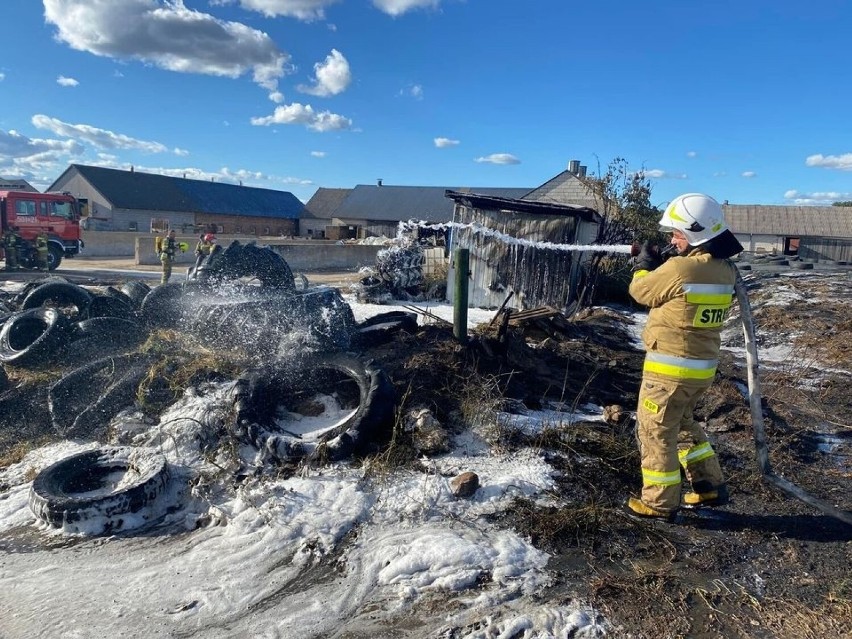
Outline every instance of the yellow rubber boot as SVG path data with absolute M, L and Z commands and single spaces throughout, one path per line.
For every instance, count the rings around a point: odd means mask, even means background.
M 728 489 L 725 485 L 721 485 L 714 490 L 703 492 L 687 492 L 683 494 L 682 499 L 684 508 L 692 509 L 704 507 L 720 506 L 728 503 L 729 499 Z
M 673 522 L 676 515 L 676 511 L 667 512 L 655 509 L 648 506 L 638 498 L 631 497 L 625 502 L 624 507 L 625 511 L 630 517 Z

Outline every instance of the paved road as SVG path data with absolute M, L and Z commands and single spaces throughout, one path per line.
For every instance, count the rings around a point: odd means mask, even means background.
M 161 267 L 157 265 L 137 265 L 132 258 L 98 258 L 76 257 L 72 259 L 64 259 L 59 268 L 51 273 L 81 284 L 106 284 L 133 279 L 138 279 L 152 285 L 160 283 Z M 343 288 L 358 281 L 361 277 L 356 270 L 336 271 L 315 271 L 303 273 L 307 278 L 310 285 L 324 284 Z M 21 271 L 10 273 L 0 270 L 0 280 L 25 281 L 43 277 L 44 273 L 37 271 Z M 174 266 L 171 281 L 181 281 L 186 277 L 187 266 Z

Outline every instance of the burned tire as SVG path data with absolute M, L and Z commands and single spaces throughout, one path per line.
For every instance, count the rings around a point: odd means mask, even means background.
M 70 321 L 57 310 L 52 308 L 35 308 L 15 314 L 7 319 L 0 331 L 0 362 L 26 367 L 43 363 L 52 357 L 64 342 L 70 329 Z
M 177 283 L 166 283 L 155 287 L 147 293 L 140 307 L 140 312 L 145 322 L 152 326 L 171 328 L 175 326 L 181 317 L 181 299 L 185 293 L 182 285 Z
M 124 299 L 109 295 L 97 295 L 92 298 L 86 308 L 84 315 L 89 319 L 98 318 L 121 318 L 127 320 L 132 319 L 135 314 L 134 310 L 129 301 L 124 295 Z
M 362 453 L 378 445 L 389 437 L 393 424 L 396 396 L 393 386 L 385 372 L 371 360 L 363 360 L 352 354 L 337 353 L 324 355 L 305 361 L 298 372 L 282 368 L 266 368 L 253 371 L 238 381 L 235 405 L 237 416 L 237 435 L 282 461 L 282 454 L 290 455 L 292 450 L 276 430 L 276 418 L 280 404 L 305 395 L 323 391 L 336 395 L 343 406 L 354 411 L 319 439 L 319 446 L 314 454 L 315 459 L 339 460 L 356 453 Z
M 58 307 L 74 305 L 80 314 L 87 308 L 92 296 L 87 290 L 76 284 L 65 281 L 50 281 L 35 288 L 27 294 L 22 303 L 21 307 L 25 310 L 39 307 L 48 302 L 52 302 Z
M 415 334 L 418 329 L 417 317 L 415 313 L 397 311 L 397 312 L 382 313 L 362 322 L 354 332 L 352 336 L 352 345 L 356 347 L 365 348 L 386 343 L 400 332 Z
M 793 269 L 804 270 L 814 270 L 814 264 L 810 262 L 795 262 L 791 265 Z
M 92 519 L 107 519 L 107 530 L 115 526 L 115 518 L 138 512 L 158 498 L 167 488 L 170 476 L 165 457 L 159 454 L 132 448 L 107 447 L 79 453 L 59 461 L 40 472 L 34 481 L 29 494 L 29 506 L 37 518 L 55 527 L 78 526 Z
M 78 322 L 73 328 L 71 336 L 73 340 L 96 337 L 100 339 L 107 340 L 129 336 L 136 338 L 144 336 L 147 332 L 137 321 L 116 317 L 97 317 Z
M 134 280 L 126 282 L 121 286 L 120 291 L 127 296 L 132 306 L 137 309 L 141 306 L 142 302 L 151 289 L 148 285 L 141 281 Z

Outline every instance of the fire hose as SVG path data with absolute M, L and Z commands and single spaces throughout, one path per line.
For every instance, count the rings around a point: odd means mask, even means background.
M 806 503 L 827 515 L 852 525 L 852 512 L 840 509 L 810 494 L 788 480 L 776 474 L 772 469 L 769 458 L 763 419 L 761 388 L 758 370 L 757 346 L 753 321 L 745 283 L 738 271 L 735 290 L 740 309 L 740 316 L 745 340 L 748 388 L 748 395 L 758 466 L 763 479 L 783 492 Z

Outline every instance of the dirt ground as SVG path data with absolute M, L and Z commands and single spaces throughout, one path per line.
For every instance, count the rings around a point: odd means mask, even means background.
M 494 409 L 617 404 L 625 408 L 615 423 L 585 422 L 528 436 L 495 424 L 491 434 L 491 446 L 505 450 L 534 445 L 559 472 L 559 487 L 552 496 L 559 507 L 523 499 L 497 519 L 551 554 L 556 581 L 544 596 L 552 602 L 586 599 L 620 630 L 615 636 L 639 638 L 698 638 L 735 637 L 791 639 L 852 636 L 852 527 L 778 491 L 762 479 L 757 467 L 748 404 L 743 394 L 748 382 L 741 354 L 726 351 L 715 382 L 698 407 L 728 479 L 732 500 L 725 508 L 682 512 L 676 524 L 634 521 L 621 513 L 621 502 L 641 484 L 632 415 L 640 379 L 642 358 L 627 314 L 599 307 L 569 320 L 560 316 L 530 320 L 501 330 L 500 322 L 480 327 L 464 347 L 453 338 L 451 327 L 423 326 L 416 334 L 398 333 L 391 342 L 367 350 L 390 376 L 406 409 L 425 406 L 453 433 Z M 852 395 L 849 391 L 852 366 L 848 310 L 852 279 L 845 272 L 786 278 L 761 273 L 748 276 L 761 350 L 787 352 L 783 358 L 762 360 L 763 407 L 771 462 L 777 473 L 837 507 L 852 512 Z M 12 387 L 0 396 L 0 467 L 16 460 L 29 448 L 57 438 L 50 425 L 45 396 L 58 371 L 22 372 L 8 369 Z M 402 434 L 377 454 L 390 465 L 419 466 L 413 446 Z M 734 315 L 725 334 L 728 346 L 743 346 Z

